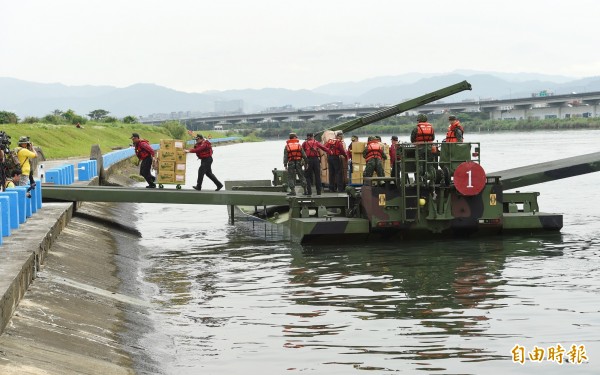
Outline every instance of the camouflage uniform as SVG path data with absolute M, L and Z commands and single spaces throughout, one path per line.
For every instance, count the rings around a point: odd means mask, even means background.
M 291 191 L 290 191 L 289 195 L 295 195 L 295 186 L 296 176 L 297 176 L 304 190 L 304 194 L 308 196 L 307 189 L 307 185 L 305 176 L 303 170 L 302 165 L 302 161 L 307 164 L 307 158 L 305 152 L 301 147 L 300 150 L 302 159 L 293 161 L 294 160 L 288 160 L 288 149 L 287 145 L 284 149 L 284 153 L 283 162 L 287 170 L 288 174 L 288 185 Z
M 380 150 L 382 159 L 374 157 L 367 161 L 364 172 L 363 173 L 363 177 L 372 177 L 374 172 L 376 172 L 378 177 L 385 177 L 384 173 L 383 162 L 382 160 L 386 160 L 387 156 L 384 151 L 382 146 Z M 367 157 L 368 150 L 366 147 L 363 153 L 363 157 Z

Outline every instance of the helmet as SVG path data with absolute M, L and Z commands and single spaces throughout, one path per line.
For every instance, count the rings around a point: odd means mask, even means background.
M 29 144 L 30 142 L 29 137 L 25 136 L 21 136 L 19 139 L 18 144 L 20 144 L 24 143 Z
M 427 117 L 425 114 L 419 114 L 417 117 L 417 121 L 420 122 L 426 122 L 428 118 Z
M 452 115 L 451 114 L 448 118 L 449 121 L 453 121 L 457 119 L 456 116 Z
M 289 133 L 289 139 L 293 139 L 297 138 L 297 134 L 293 132 L 291 133 Z

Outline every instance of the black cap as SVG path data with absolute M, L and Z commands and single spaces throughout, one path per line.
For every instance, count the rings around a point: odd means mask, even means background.
M 394 136 L 391 137 L 391 139 L 397 141 L 398 139 L 398 137 L 394 135 Z
M 456 116 L 452 115 L 450 115 L 448 119 L 448 120 L 453 121 L 457 119 Z
M 306 136 L 309 137 L 314 137 L 314 133 L 307 133 Z
M 131 135 L 130 139 L 135 138 L 140 138 L 140 135 L 137 133 L 132 133 L 132 137 Z
M 201 134 L 196 134 L 196 137 L 194 138 L 199 139 L 204 139 L 203 135 Z

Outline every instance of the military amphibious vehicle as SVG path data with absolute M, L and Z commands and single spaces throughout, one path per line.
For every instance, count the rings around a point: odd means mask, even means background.
M 600 170 L 600 153 L 596 153 L 488 174 L 481 164 L 480 153 L 482 146 L 478 143 L 432 143 L 396 144 L 396 176 L 364 178 L 359 186 L 348 186 L 345 193 L 332 193 L 319 196 L 292 196 L 288 198 L 289 205 L 269 206 L 231 206 L 230 215 L 231 221 L 242 221 L 269 234 L 302 243 L 317 242 L 337 242 L 341 239 L 372 238 L 429 238 L 435 236 L 468 236 L 495 235 L 518 232 L 560 231 L 564 218 L 559 214 L 541 212 L 538 203 L 538 192 L 506 192 L 512 189 Z M 338 125 L 328 130 L 349 131 L 471 88 L 467 81 L 459 83 L 368 115 Z M 226 190 L 274 192 L 286 192 L 286 172 L 275 168 L 273 181 L 264 180 L 246 181 L 226 181 Z

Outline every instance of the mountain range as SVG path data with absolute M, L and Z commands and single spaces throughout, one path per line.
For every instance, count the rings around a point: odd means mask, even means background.
M 129 115 L 144 116 L 160 113 L 189 112 L 194 114 L 215 112 L 215 102 L 242 100 L 244 112 L 251 113 L 275 107 L 291 106 L 297 108 L 322 105 L 327 103 L 340 102 L 347 104 L 358 103 L 362 106 L 395 104 L 464 80 L 472 84 L 473 90 L 453 95 L 445 102 L 458 102 L 464 100 L 493 99 L 505 99 L 527 97 L 544 89 L 557 94 L 600 91 L 600 76 L 576 79 L 571 77 L 524 73 L 479 72 L 462 70 L 443 74 L 410 73 L 401 75 L 377 77 L 355 82 L 341 82 L 331 83 L 311 89 L 293 90 L 282 88 L 245 89 L 221 91 L 208 91 L 201 93 L 187 93 L 152 84 L 142 83 L 120 88 L 109 86 L 68 86 L 58 83 L 47 84 L 31 82 L 0 76 L 0 110 L 14 112 L 21 118 L 29 116 L 41 117 L 58 109 L 64 111 L 71 109 L 84 116 L 95 109 L 109 110 L 111 116 L 122 117 Z

